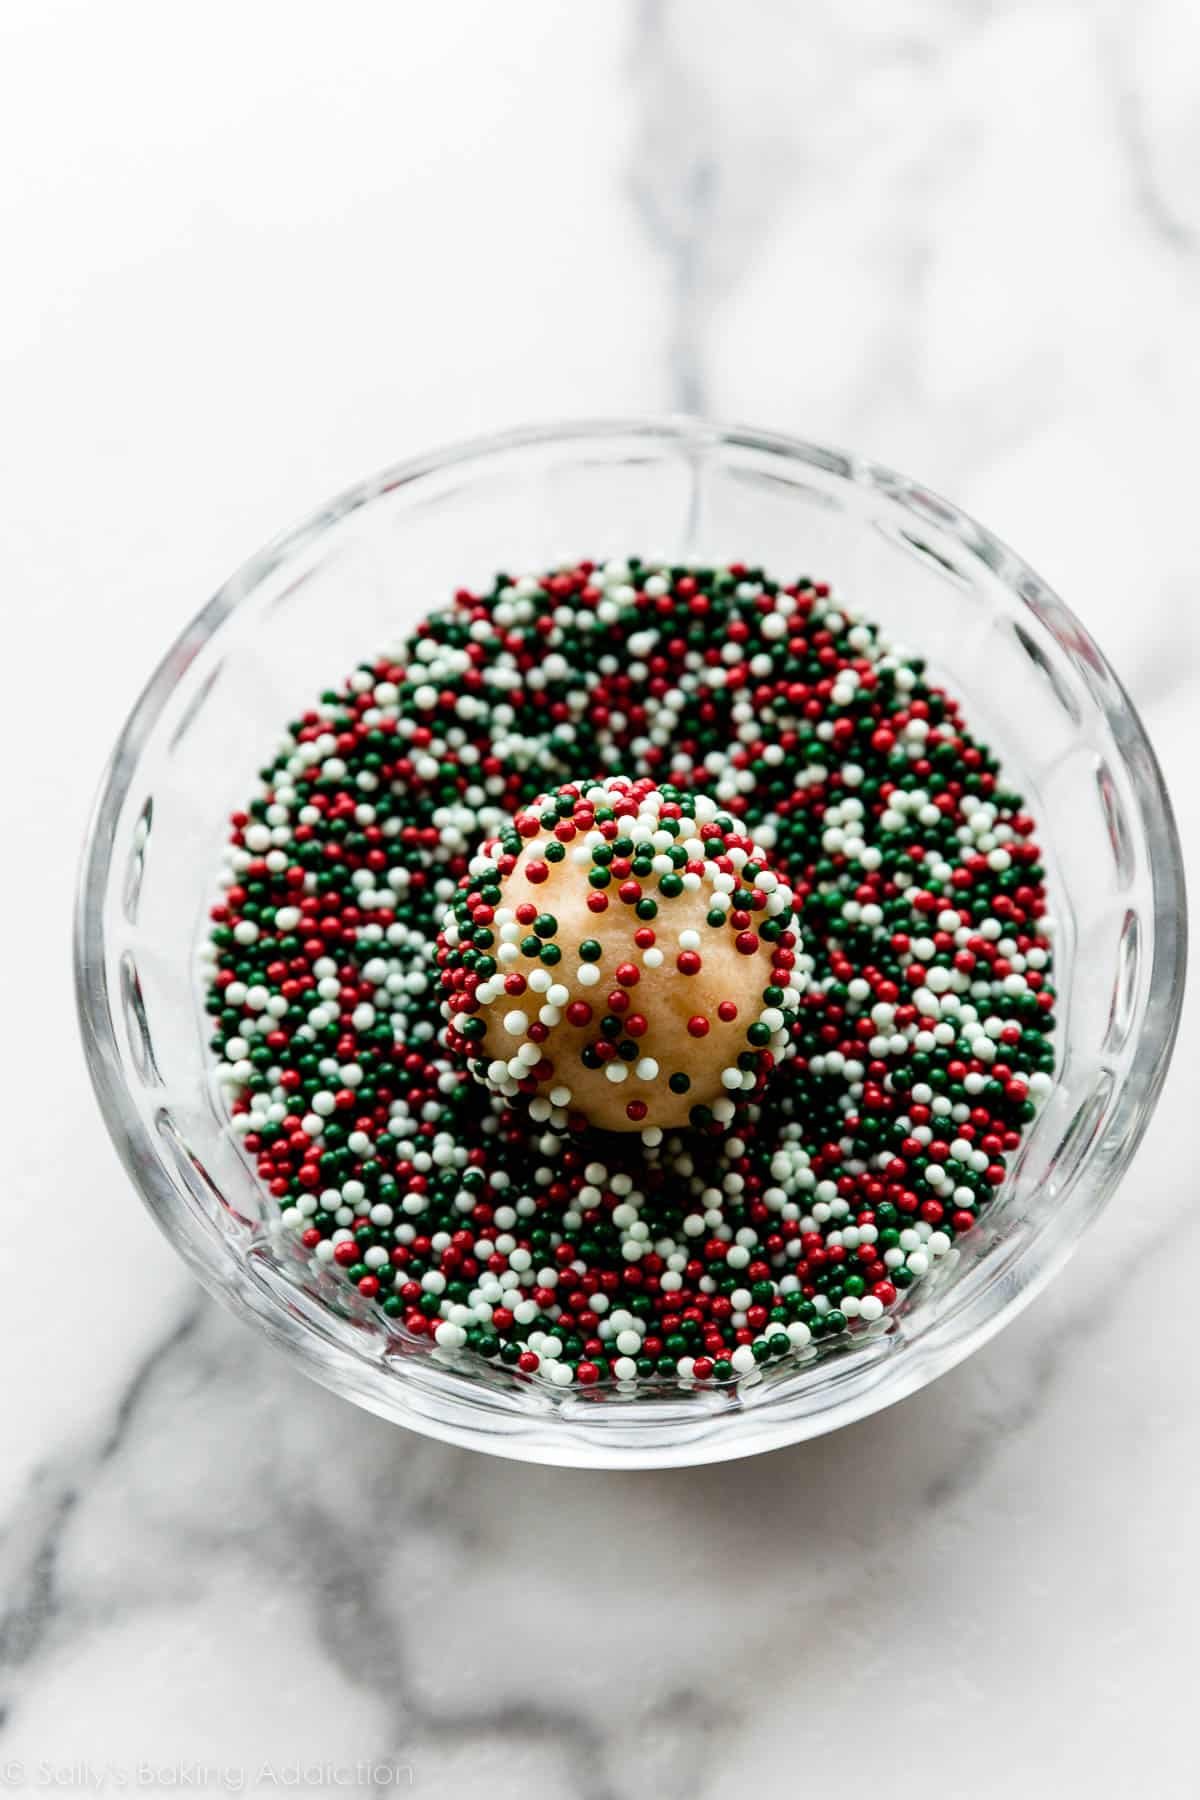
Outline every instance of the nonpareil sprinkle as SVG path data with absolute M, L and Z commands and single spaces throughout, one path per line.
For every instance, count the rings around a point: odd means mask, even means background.
M 317 1270 L 336 1269 L 399 1330 L 561 1387 L 721 1383 L 871 1328 L 969 1230 L 994 1195 L 1053 1074 L 1054 1003 L 1044 877 L 1032 819 L 924 664 L 811 580 L 781 584 L 749 566 L 667 567 L 632 558 L 495 581 L 486 593 L 465 592 L 295 720 L 233 829 L 203 968 L 214 1052 L 236 1130 L 282 1221 Z

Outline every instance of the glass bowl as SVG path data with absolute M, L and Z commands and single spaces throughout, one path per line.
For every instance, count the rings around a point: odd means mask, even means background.
M 307 1374 L 376 1413 L 436 1438 L 529 1461 L 593 1467 L 681 1466 L 735 1457 L 821 1434 L 920 1389 L 994 1335 L 1050 1279 L 1113 1193 L 1145 1129 L 1169 1063 L 1186 967 L 1184 881 L 1172 812 L 1147 735 L 1117 679 L 1081 623 L 1027 566 L 972 519 L 910 480 L 862 459 L 768 433 L 676 418 L 532 427 L 406 462 L 354 488 L 247 562 L 168 649 L 127 723 L 105 775 L 86 845 L 77 915 L 77 984 L 84 1042 L 100 1104 L 125 1166 L 157 1221 L 206 1287 L 282 1347 Z M 481 584 L 500 567 L 535 571 L 564 560 L 621 553 L 679 561 L 751 558 L 781 576 L 812 574 L 929 659 L 931 675 L 955 692 L 1037 817 L 1050 877 L 1060 999 L 1057 1082 L 986 1217 L 877 1329 L 807 1363 L 776 1364 L 733 1387 L 629 1399 L 601 1391 L 549 1389 L 408 1340 L 340 1279 L 322 1288 L 276 1225 L 213 1088 L 196 964 L 229 813 L 247 796 L 287 717 L 461 585 Z

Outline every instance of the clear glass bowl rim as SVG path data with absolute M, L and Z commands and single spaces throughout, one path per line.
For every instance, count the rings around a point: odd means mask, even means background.
M 893 1404 L 950 1370 L 1012 1321 L 1056 1273 L 1115 1192 L 1145 1132 L 1168 1069 L 1182 1008 L 1187 956 L 1186 887 L 1178 831 L 1159 765 L 1136 709 L 1091 635 L 1061 599 L 1007 545 L 952 502 L 876 461 L 776 432 L 676 414 L 538 423 L 468 439 L 395 464 L 350 487 L 247 559 L 167 648 L 134 705 L 105 767 L 83 846 L 74 930 L 76 1000 L 87 1065 L 106 1126 L 127 1172 L 159 1226 L 209 1292 L 284 1348 L 309 1376 L 369 1410 L 443 1441 L 543 1464 L 616 1468 L 679 1466 L 735 1458 L 823 1434 Z M 103 906 L 111 883 L 115 833 L 147 740 L 196 653 L 267 576 L 311 546 L 314 539 L 388 491 L 483 457 L 521 449 L 624 439 L 688 451 L 724 445 L 772 454 L 888 496 L 917 494 L 968 553 L 1004 567 L 1007 582 L 1023 577 L 1068 625 L 1079 649 L 1105 677 L 1096 699 L 1124 759 L 1151 855 L 1153 941 L 1148 1000 L 1136 1054 L 1119 1087 L 1107 1134 L 1120 1142 L 1093 1182 L 1088 1205 L 1069 1233 L 1036 1237 L 1008 1267 L 1002 1296 L 987 1284 L 887 1361 L 842 1365 L 834 1358 L 800 1406 L 782 1407 L 776 1417 L 731 1409 L 679 1433 L 609 1434 L 585 1423 L 558 1425 L 556 1416 L 496 1418 L 494 1395 L 475 1412 L 469 1394 L 415 1408 L 381 1392 L 382 1380 L 365 1380 L 355 1353 L 318 1338 L 310 1328 L 237 1281 L 196 1234 L 131 1094 L 114 1023 Z M 403 1385 L 393 1370 L 387 1384 Z

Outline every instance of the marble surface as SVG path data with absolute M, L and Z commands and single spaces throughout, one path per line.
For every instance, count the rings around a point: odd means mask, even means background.
M 1194 1333 L 1196 1020 L 1188 1016 L 1162 1105 L 1123 1192 L 1056 1285 L 1002 1338 L 918 1398 L 833 1438 L 741 1465 L 641 1477 L 528 1470 L 408 1437 L 324 1395 L 198 1293 L 128 1189 L 95 1110 L 75 1038 L 67 945 L 75 859 L 100 761 L 159 649 L 243 554 L 357 475 L 420 447 L 524 418 L 689 406 L 857 446 L 951 493 L 1023 550 L 1093 627 L 1143 709 L 1173 787 L 1196 882 L 1197 553 L 1192 421 L 1200 407 L 1200 28 L 1188 0 L 718 0 L 335 8 L 299 0 L 186 8 L 12 0 L 0 22 L 0 445 L 5 663 L 6 1183 L 0 1230 L 7 1360 L 0 1467 L 0 1785 L 15 1791 L 529 1793 L 694 1800 L 865 1787 L 904 1796 L 1196 1794 L 1192 1697 L 1200 1571 L 1192 1526 L 1200 1392 Z M 1146 1232 L 1170 1233 L 1171 1251 L 1141 1262 L 1128 1252 Z

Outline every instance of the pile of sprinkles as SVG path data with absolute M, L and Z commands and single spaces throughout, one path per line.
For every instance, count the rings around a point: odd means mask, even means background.
M 536 1382 L 622 1391 L 725 1383 L 875 1328 L 985 1210 L 1052 1080 L 1054 1008 L 1044 876 L 1031 817 L 923 663 L 809 579 L 780 584 L 751 566 L 668 566 L 628 558 L 509 578 L 455 600 L 296 719 L 233 828 L 202 966 L 214 1053 L 235 1129 L 276 1207 L 280 1228 L 321 1277 L 339 1270 L 365 1303 L 442 1355 L 480 1357 Z M 615 963 L 603 1015 L 582 1016 L 615 919 L 644 932 L 640 966 L 688 982 L 692 958 L 747 935 L 768 967 L 712 1105 L 689 1102 L 686 1124 L 599 1129 L 578 1106 L 572 1083 L 618 1062 L 649 1105 L 690 1067 L 639 1074 L 638 1011 Z M 565 982 L 553 912 L 502 919 L 508 857 L 530 878 L 567 857 L 596 897 L 594 939 L 574 939 Z M 546 1041 L 567 1020 L 579 1027 L 578 1075 L 544 1067 Z M 701 926 L 667 936 L 667 914 L 697 883 L 712 900 Z M 495 1010 L 524 1014 L 504 1056 L 490 1042 Z

